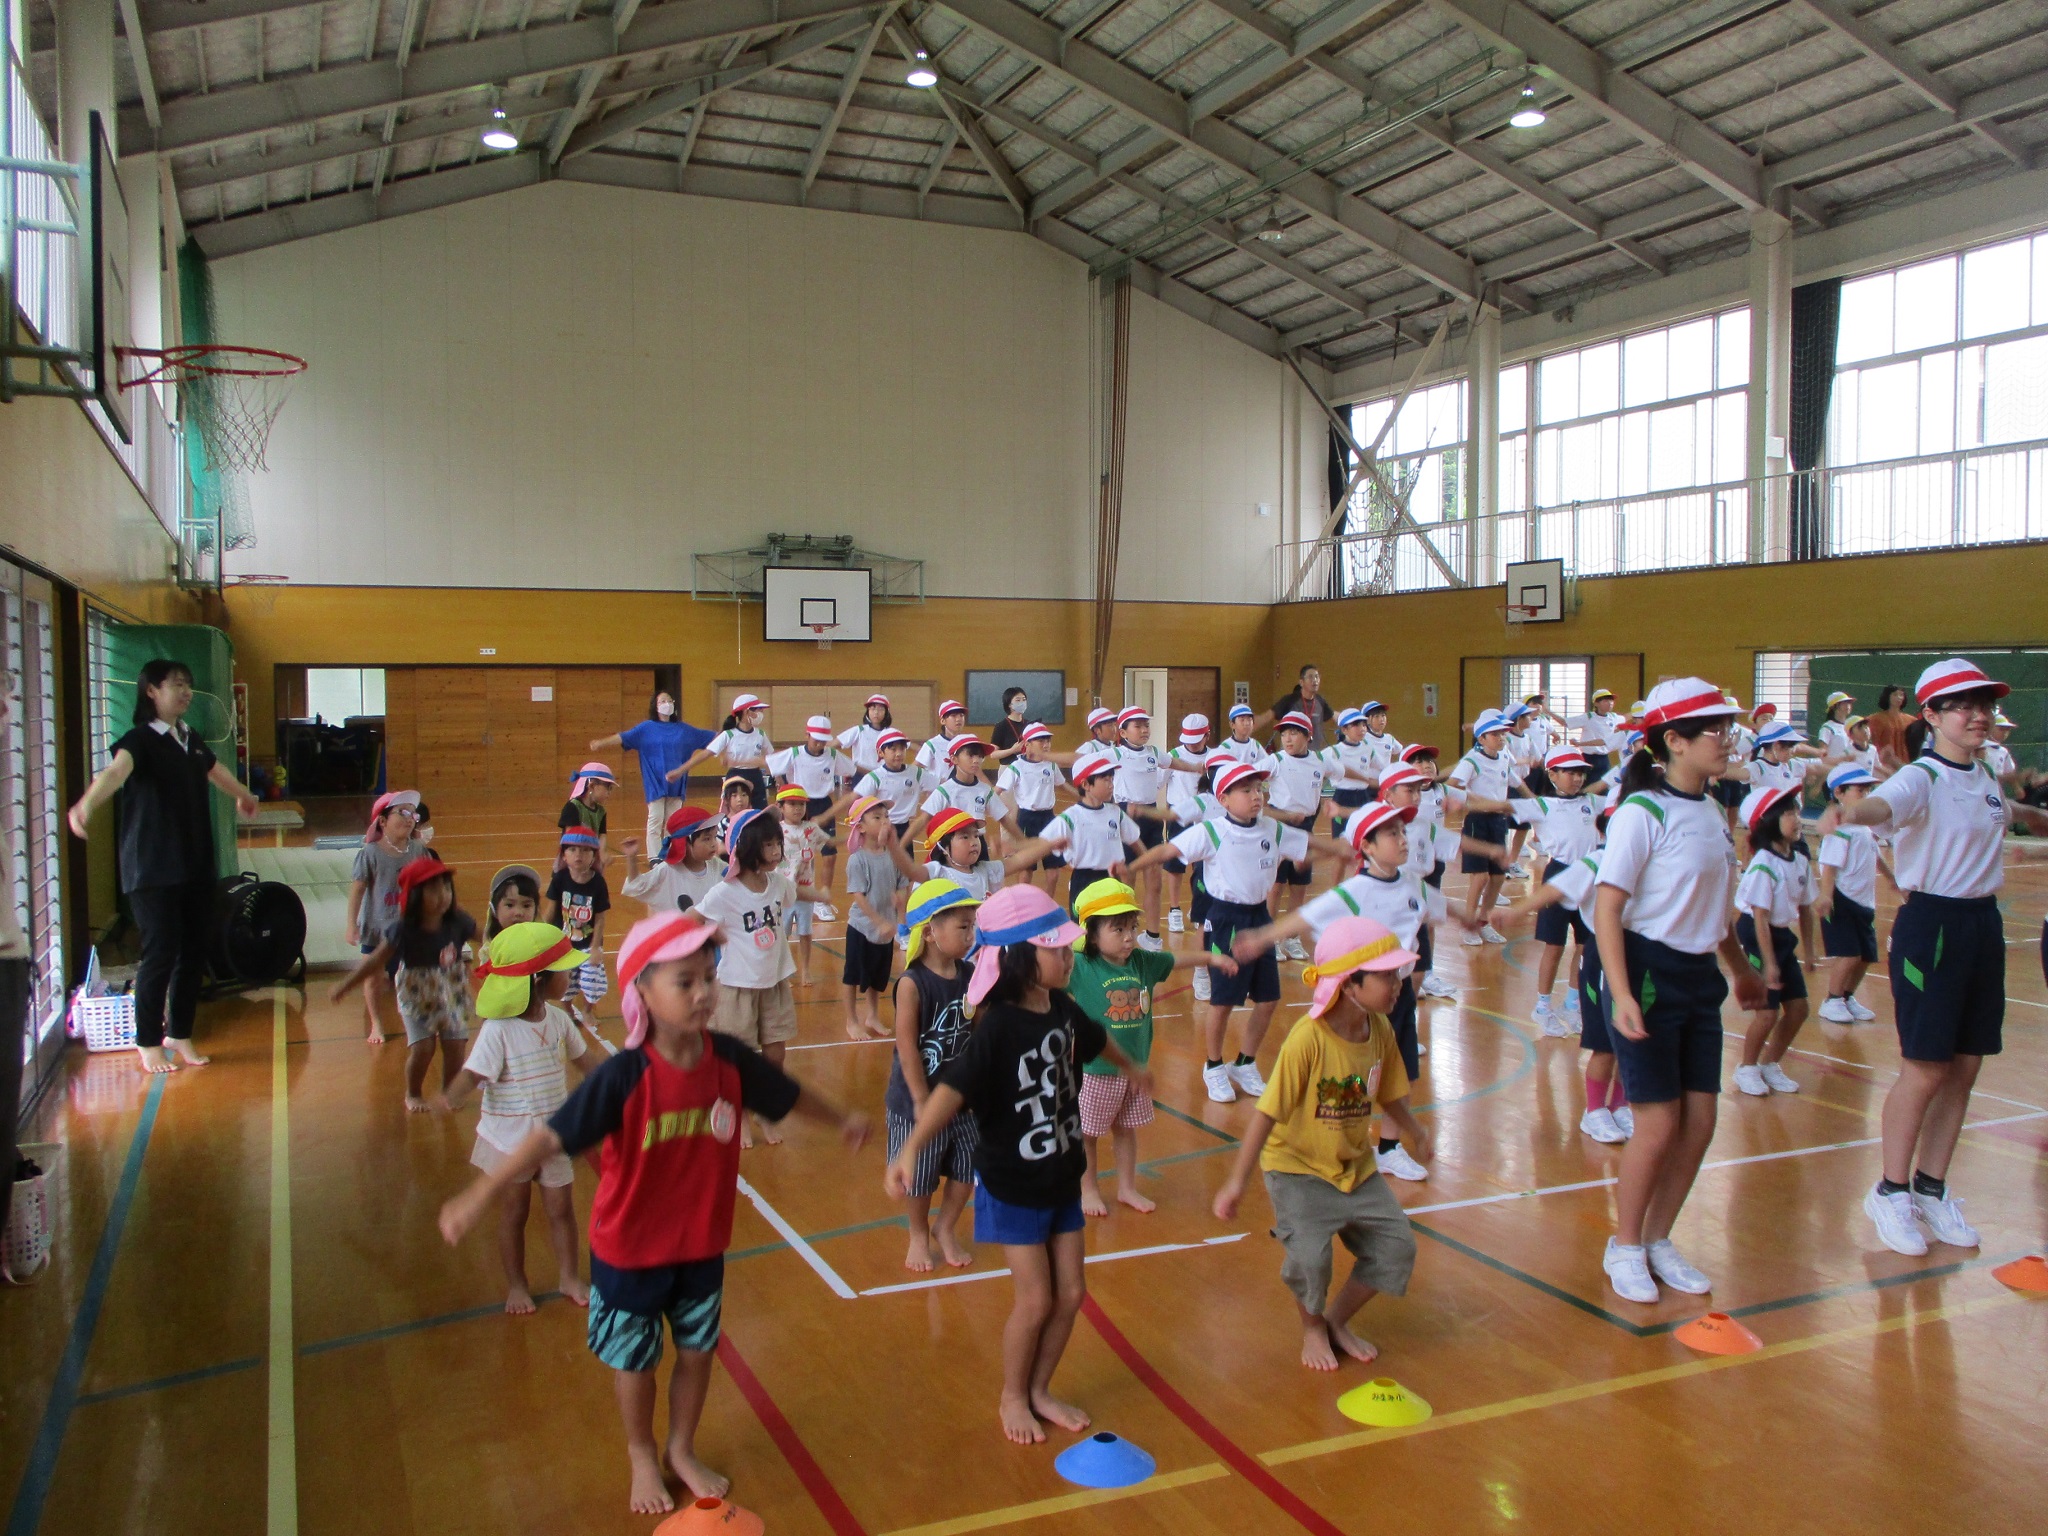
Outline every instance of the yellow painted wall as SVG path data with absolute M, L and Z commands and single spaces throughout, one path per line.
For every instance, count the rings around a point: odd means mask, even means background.
M 1343 704 L 1381 696 L 1393 706 L 1389 729 L 1403 741 L 1424 740 L 1448 751 L 1460 743 L 1459 677 L 1498 673 L 1462 665 L 1470 657 L 1600 655 L 1599 681 L 1620 690 L 1611 655 L 1640 652 L 1645 687 L 1668 675 L 1701 675 L 1750 701 L 1756 652 L 1928 648 L 1968 653 L 1972 647 L 2048 644 L 2048 546 L 2035 545 L 1871 557 L 1823 563 L 1746 566 L 1589 580 L 1579 583 L 1580 609 L 1560 623 L 1527 626 L 1510 635 L 1500 614 L 1500 587 L 1287 605 L 1274 610 L 1271 661 L 1290 677 L 1302 662 L 1318 662 L 1329 698 Z M 1433 682 L 1440 688 L 1441 708 L 1435 720 L 1422 718 L 1422 685 Z M 1463 720 L 1500 699 L 1497 692 L 1484 699 L 1466 698 Z
M 728 701 L 713 694 L 717 681 L 931 680 L 942 695 L 963 693 L 968 669 L 1059 668 L 1083 697 L 1059 735 L 1065 745 L 1080 740 L 1092 648 L 1092 605 L 1082 601 L 937 598 L 912 606 L 877 606 L 873 642 L 819 650 L 816 645 L 762 642 L 760 607 L 695 601 L 687 593 L 294 587 L 274 593 L 274 606 L 232 587 L 225 596 L 239 679 L 249 686 L 253 755 L 274 754 L 273 668 L 278 664 L 365 666 L 413 664 L 681 664 L 685 718 L 716 726 Z M 1120 704 L 1123 666 L 1215 666 L 1227 703 L 1234 680 L 1251 681 L 1257 698 L 1272 670 L 1267 640 L 1272 610 L 1254 605 L 1120 603 L 1104 694 Z M 772 737 L 790 740 L 791 722 L 769 722 Z

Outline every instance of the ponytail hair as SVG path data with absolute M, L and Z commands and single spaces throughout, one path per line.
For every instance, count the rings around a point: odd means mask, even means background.
M 1905 758 L 1909 763 L 1924 754 L 1931 728 L 1923 717 L 1913 718 L 1904 729 Z
M 721 727 L 722 731 L 731 732 L 737 732 L 741 730 L 739 718 L 736 714 L 729 713 L 724 719 Z
M 1654 756 L 1649 743 L 1654 742 L 1661 747 L 1664 743 L 1664 728 L 1658 727 L 1647 734 L 1645 745 L 1637 749 L 1624 763 L 1619 789 L 1619 798 L 1623 801 L 1635 794 L 1655 790 L 1663 786 L 1658 757 Z

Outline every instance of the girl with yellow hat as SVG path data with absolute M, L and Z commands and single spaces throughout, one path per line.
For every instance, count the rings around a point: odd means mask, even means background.
M 965 1000 L 971 974 L 965 962 L 974 942 L 974 922 L 981 901 L 952 879 L 933 878 L 912 891 L 899 933 L 906 945 L 906 968 L 894 992 L 895 1048 L 885 1098 L 889 1158 L 893 1162 L 908 1139 L 939 1072 L 959 1054 L 970 1032 Z M 960 1241 L 956 1229 L 973 1188 L 977 1137 L 973 1116 L 958 1116 L 921 1149 L 914 1163 L 906 1193 L 909 1240 L 904 1267 L 919 1274 L 933 1270 L 932 1239 L 949 1267 L 965 1268 L 974 1256 Z M 935 1221 L 930 1201 L 945 1186 Z

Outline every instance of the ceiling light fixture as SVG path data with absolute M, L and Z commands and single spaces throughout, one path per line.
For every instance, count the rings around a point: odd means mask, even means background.
M 1521 93 L 1521 102 L 1519 108 L 1510 118 L 1510 126 L 1521 129 L 1540 127 L 1547 121 L 1547 116 L 1536 101 L 1536 92 L 1534 86 L 1525 86 Z
M 929 89 L 937 85 L 938 77 L 936 70 L 929 64 L 927 51 L 919 48 L 916 52 L 916 61 L 911 66 L 906 76 L 907 84 L 914 88 Z
M 513 129 L 503 108 L 499 107 L 492 111 L 492 120 L 481 135 L 482 143 L 488 148 L 501 151 L 517 150 L 521 141 Z
M 1282 243 L 1286 236 L 1286 232 L 1280 220 L 1276 206 L 1269 206 L 1265 219 L 1254 233 L 1259 240 L 1272 244 Z

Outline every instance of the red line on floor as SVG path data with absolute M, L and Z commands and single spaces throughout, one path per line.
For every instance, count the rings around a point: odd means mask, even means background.
M 1231 1467 L 1314 1536 L 1344 1536 L 1342 1530 L 1309 1505 L 1195 1408 L 1150 1363 L 1107 1316 L 1091 1294 L 1083 1297 L 1083 1313 L 1113 1351 L 1165 1406 Z
M 721 1336 L 717 1348 L 718 1357 L 802 1484 L 836 1536 L 867 1536 L 866 1532 L 777 1405 L 727 1336 Z

